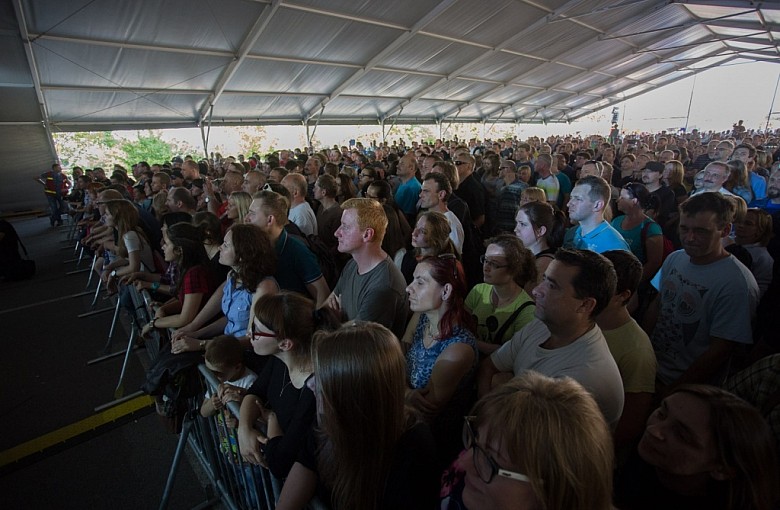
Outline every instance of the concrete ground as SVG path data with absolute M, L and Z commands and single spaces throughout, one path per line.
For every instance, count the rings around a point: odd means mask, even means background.
M 152 407 L 140 399 L 129 411 L 126 405 L 100 414 L 95 408 L 112 401 L 123 357 L 88 366 L 86 362 L 100 355 L 107 338 L 112 314 L 105 313 L 86 318 L 76 317 L 89 309 L 92 295 L 71 297 L 84 291 L 89 273 L 65 275 L 76 268 L 73 249 L 75 243 L 66 242 L 67 229 L 50 229 L 48 218 L 25 218 L 12 221 L 38 268 L 34 279 L 22 282 L 0 282 L 0 456 L 0 491 L 3 509 L 89 508 L 118 510 L 125 508 L 158 508 L 178 437 L 165 431 Z M 181 464 L 169 508 L 192 508 L 204 502 L 209 491 L 187 459 Z M 132 353 L 124 387 L 126 395 L 136 391 L 144 380 L 145 350 Z M 111 351 L 121 350 L 127 343 L 127 320 L 115 335 Z M 110 307 L 110 301 L 101 301 L 96 308 Z M 91 261 L 84 261 L 81 267 L 86 268 Z

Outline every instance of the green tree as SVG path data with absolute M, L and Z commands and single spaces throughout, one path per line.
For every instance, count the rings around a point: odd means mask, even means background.
M 268 149 L 267 133 L 265 128 L 260 126 L 242 126 L 238 128 L 239 140 L 239 151 L 247 157 L 254 153 L 261 154 L 267 151 Z
M 89 167 L 104 166 L 120 157 L 119 144 L 112 132 L 76 132 L 54 133 L 53 137 L 61 162 L 65 167 L 80 166 Z
M 160 134 L 149 130 L 145 135 L 139 132 L 137 140 L 133 141 L 127 140 L 121 143 L 121 149 L 124 153 L 125 157 L 121 158 L 128 168 L 140 161 L 155 162 L 160 162 L 167 161 L 171 158 L 172 152 L 172 145 L 161 138 Z

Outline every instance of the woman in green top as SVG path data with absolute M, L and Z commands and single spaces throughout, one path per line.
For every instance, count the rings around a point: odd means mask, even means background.
M 468 294 L 464 305 L 477 319 L 478 349 L 484 355 L 490 354 L 533 319 L 535 309 L 532 299 L 523 288 L 530 281 L 535 281 L 537 272 L 534 255 L 528 250 L 518 238 L 510 234 L 503 234 L 489 240 L 485 254 L 482 258 L 484 283 L 476 285 Z

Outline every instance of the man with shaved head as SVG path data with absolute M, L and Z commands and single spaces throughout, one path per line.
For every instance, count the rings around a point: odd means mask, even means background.
M 290 208 L 288 214 L 288 219 L 296 225 L 305 235 L 313 235 L 317 233 L 317 224 L 316 217 L 313 210 L 306 200 L 308 189 L 307 179 L 303 175 L 296 173 L 290 173 L 282 179 L 281 184 L 290 192 L 291 200 Z
M 421 184 L 416 177 L 417 163 L 414 153 L 410 151 L 398 162 L 397 174 L 401 181 L 400 185 L 396 191 L 394 197 L 396 203 L 406 216 L 410 225 L 414 223 L 416 212 L 417 203 L 421 188 Z

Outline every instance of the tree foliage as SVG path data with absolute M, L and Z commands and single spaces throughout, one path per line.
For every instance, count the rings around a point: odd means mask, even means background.
M 126 140 L 122 142 L 121 148 L 125 155 L 121 159 L 128 168 L 140 161 L 146 161 L 153 165 L 156 162 L 162 162 L 170 160 L 173 152 L 173 148 L 171 144 L 163 140 L 159 134 L 149 130 L 146 134 L 138 133 L 138 137 L 136 141 Z

